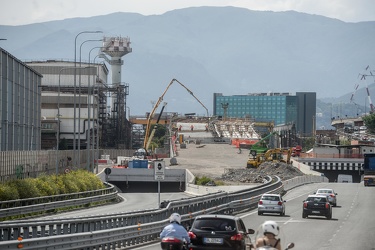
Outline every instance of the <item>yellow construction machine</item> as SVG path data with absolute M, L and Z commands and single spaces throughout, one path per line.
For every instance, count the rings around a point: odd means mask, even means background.
M 292 152 L 292 148 L 288 149 L 274 148 L 275 149 L 270 149 L 268 150 L 264 153 L 256 154 L 256 152 L 253 152 L 252 155 L 253 157 L 248 159 L 247 164 L 247 168 L 255 168 L 259 167 L 261 163 L 266 162 L 271 162 L 269 161 L 276 162 L 283 162 L 289 164 L 293 163 L 290 161 Z M 285 158 L 283 157 L 286 156 Z

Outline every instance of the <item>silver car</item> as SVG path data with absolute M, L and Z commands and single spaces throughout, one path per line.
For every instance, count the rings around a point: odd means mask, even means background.
M 322 189 L 318 189 L 314 194 L 318 195 L 322 195 L 326 196 L 330 204 L 332 204 L 335 208 L 337 205 L 337 195 L 338 195 L 333 189 L 323 188 Z
M 281 215 L 281 216 L 285 215 L 285 203 L 286 201 L 282 199 L 282 196 L 278 194 L 263 194 L 260 199 L 258 203 L 258 215 L 262 215 L 264 213 L 277 213 Z

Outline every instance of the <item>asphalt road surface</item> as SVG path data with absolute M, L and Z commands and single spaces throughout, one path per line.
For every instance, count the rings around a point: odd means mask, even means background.
M 265 220 L 275 220 L 280 226 L 282 231 L 280 235 L 284 246 L 289 242 L 295 242 L 295 249 L 312 250 L 327 250 L 338 249 L 343 250 L 366 249 L 370 250 L 375 248 L 375 237 L 373 237 L 374 223 L 374 214 L 373 209 L 375 205 L 374 189 L 370 187 L 364 187 L 362 183 L 327 183 L 323 184 L 312 184 L 306 185 L 293 189 L 284 196 L 286 203 L 286 216 L 271 215 L 273 214 L 259 216 L 256 209 L 239 215 L 244 221 L 245 225 L 249 228 L 257 229 Z M 333 208 L 333 217 L 330 221 L 324 217 L 312 216 L 305 219 L 302 218 L 302 204 L 307 195 L 312 194 L 316 189 L 323 187 L 333 188 L 338 194 L 338 206 Z M 156 243 L 149 245 L 131 249 L 155 250 L 160 248 L 160 243 Z M 251 241 L 255 241 L 254 234 Z

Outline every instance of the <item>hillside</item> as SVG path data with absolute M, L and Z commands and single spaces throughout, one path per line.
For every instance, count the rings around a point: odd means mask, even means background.
M 373 58 L 375 51 L 375 27 L 374 22 L 348 23 L 320 16 L 288 11 L 284 12 L 252 11 L 246 9 L 230 7 L 196 7 L 171 11 L 161 15 L 145 16 L 133 13 L 117 13 L 87 18 L 77 18 L 19 26 L 0 26 L 0 33 L 8 40 L 0 45 L 20 60 L 73 60 L 75 48 L 78 52 L 83 42 L 89 39 L 99 39 L 103 36 L 127 36 L 131 38 L 133 52 L 123 57 L 122 82 L 128 83 L 130 87 L 127 102 L 132 114 L 142 115 L 152 110 L 152 101 L 157 100 L 172 78 L 176 78 L 188 87 L 209 109 L 212 115 L 212 99 L 215 92 L 227 95 L 243 94 L 255 92 L 285 92 L 310 91 L 317 92 L 317 98 L 339 98 L 353 92 L 353 87 L 358 75 L 366 66 L 374 63 Z M 206 114 L 204 109 L 182 88 L 173 86 L 163 99 L 168 103 L 166 111 L 170 112 Z M 87 61 L 92 48 L 100 46 L 100 42 L 90 42 L 82 46 L 81 56 L 83 61 Z M 81 34 L 74 45 L 76 37 L 81 31 L 100 30 L 104 34 Z M 358 98 L 358 103 L 364 105 L 362 100 Z

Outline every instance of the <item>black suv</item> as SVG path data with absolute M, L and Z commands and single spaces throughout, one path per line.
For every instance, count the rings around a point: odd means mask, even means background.
M 302 218 L 305 218 L 309 216 L 309 215 L 324 216 L 328 219 L 332 219 L 332 208 L 326 196 L 318 195 L 309 195 L 306 200 L 303 201 L 303 209 Z
M 247 235 L 254 234 L 254 230 L 250 229 L 247 231 L 245 226 L 241 218 L 235 216 L 225 215 L 203 215 L 196 217 L 189 231 L 189 236 L 191 240 L 191 244 L 188 249 L 200 249 L 204 250 L 215 249 L 226 249 L 245 250 L 247 245 L 251 243 L 250 237 Z

